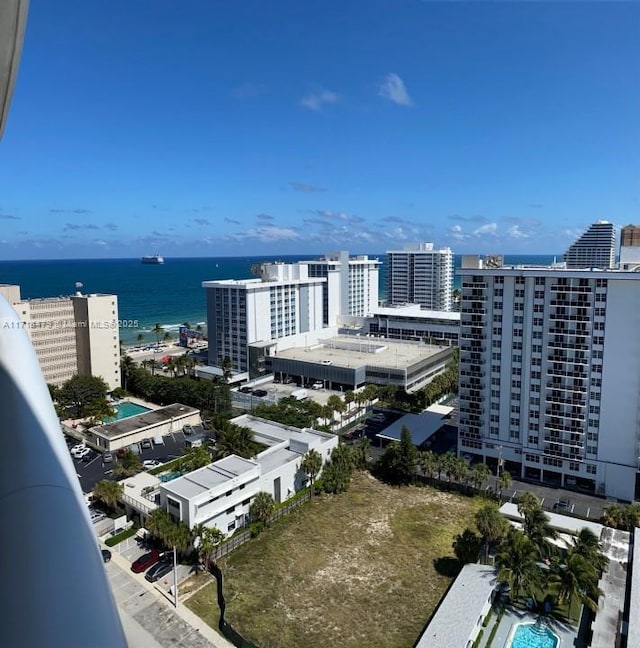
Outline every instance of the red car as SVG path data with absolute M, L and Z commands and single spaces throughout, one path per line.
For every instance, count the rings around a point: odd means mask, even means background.
M 143 555 L 133 562 L 131 566 L 131 570 L 135 573 L 140 573 L 145 571 L 145 570 L 158 562 L 160 558 L 158 550 L 153 550 Z

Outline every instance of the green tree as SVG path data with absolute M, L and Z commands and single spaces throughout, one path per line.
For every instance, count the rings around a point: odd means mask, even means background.
M 557 532 L 550 526 L 549 519 L 540 506 L 529 509 L 526 513 L 523 523 L 523 530 L 524 534 L 532 543 L 537 548 L 540 559 L 546 559 L 551 557 L 555 550 L 554 546 L 550 541 L 557 537 Z
M 499 568 L 498 580 L 503 583 L 508 583 L 511 587 L 514 600 L 518 599 L 521 592 L 532 595 L 543 580 L 541 570 L 537 563 L 538 553 L 535 546 L 520 532 L 511 527 L 509 532 L 501 546 L 501 550 L 496 557 L 496 564 Z
M 602 552 L 599 540 L 595 533 L 586 527 L 580 530 L 573 540 L 573 545 L 572 552 L 577 555 L 581 555 L 586 560 L 600 573 L 604 570 L 608 563 L 608 558 Z
M 117 467 L 115 468 L 114 473 L 120 478 L 125 478 L 136 474 L 142 470 L 142 464 L 139 456 L 127 447 Z
M 487 561 L 490 549 L 496 547 L 504 538 L 508 534 L 509 525 L 505 518 L 501 515 L 496 505 L 492 503 L 488 503 L 483 506 L 476 512 L 475 521 L 484 543 L 485 549 L 485 561 Z
M 457 535 L 453 543 L 453 549 L 456 556 L 459 561 L 464 564 L 470 563 L 474 563 L 478 561 L 483 542 L 482 538 L 476 534 L 473 530 L 466 528 L 463 533 Z
M 567 556 L 555 571 L 551 573 L 549 581 L 557 585 L 559 600 L 562 604 L 566 602 L 570 611 L 572 600 L 576 597 L 594 613 L 598 610 L 598 599 L 600 592 L 597 585 L 598 581 L 598 575 L 595 567 L 582 556 L 570 550 Z
M 84 410 L 84 415 L 90 419 L 92 425 L 98 425 L 106 418 L 115 416 L 116 412 L 114 408 L 109 403 L 105 398 L 100 398 L 90 403 Z
M 103 480 L 96 483 L 93 490 L 93 495 L 94 499 L 98 500 L 114 511 L 120 498 L 123 494 L 123 485 L 116 482 L 107 480 Z
M 198 559 L 205 567 L 206 571 L 210 571 L 211 565 L 215 563 L 214 557 L 217 549 L 225 539 L 225 534 L 216 527 L 209 527 L 199 524 L 193 529 L 193 535 L 198 539 L 197 546 Z
M 517 503 L 517 509 L 521 516 L 526 520 L 527 516 L 533 511 L 541 508 L 539 500 L 530 492 L 525 492 L 519 496 Z
M 144 341 L 145 337 L 143 333 L 139 333 L 136 338 L 138 343 L 142 343 Z
M 355 461 L 356 467 L 361 470 L 365 470 L 368 466 L 368 460 L 370 449 L 371 444 L 369 439 L 364 435 L 358 442 L 355 448 Z
M 155 345 L 158 346 L 161 338 L 165 332 L 164 328 L 162 327 L 160 323 L 156 323 L 153 328 L 151 332 L 155 335 L 157 344 Z
M 271 494 L 260 490 L 256 495 L 251 504 L 249 509 L 249 513 L 252 519 L 261 522 L 264 526 L 268 526 L 269 520 L 275 509 L 275 503 Z
M 453 461 L 453 475 L 456 481 L 461 484 L 467 480 L 469 476 L 469 464 L 467 460 L 463 457 L 455 457 Z
M 427 479 L 431 479 L 436 469 L 436 458 L 433 452 L 429 450 L 421 452 L 418 457 L 418 464 L 424 475 Z
M 132 373 L 135 369 L 136 365 L 134 361 L 130 356 L 125 354 L 121 359 L 120 367 L 121 371 L 121 381 L 124 389 L 126 390 L 128 386 L 128 382 L 130 377 Z
M 491 472 L 487 465 L 483 463 L 477 463 L 472 466 L 471 471 L 471 480 L 473 484 L 478 490 L 482 490 L 483 485 L 487 480 L 491 474 Z
M 511 475 L 508 471 L 504 470 L 500 473 L 498 480 L 499 494 L 499 501 L 502 502 L 503 489 L 504 491 L 510 488 L 512 483 L 512 479 Z
M 102 378 L 85 375 L 76 375 L 65 382 L 58 392 L 58 402 L 62 410 L 65 414 L 74 418 L 83 418 L 87 416 L 87 412 L 90 406 L 98 401 L 106 401 L 106 396 L 108 391 L 108 387 Z
M 180 460 L 180 470 L 186 473 L 194 471 L 212 463 L 212 458 L 208 449 L 203 446 L 190 448 Z
M 330 460 L 326 462 L 323 470 L 321 482 L 323 490 L 328 493 L 337 494 L 348 490 L 354 465 L 354 456 L 351 448 L 343 444 L 341 444 L 332 450 Z
M 301 471 L 309 476 L 311 484 L 311 494 L 313 497 L 314 491 L 314 483 L 317 476 L 322 468 L 322 458 L 316 449 L 310 449 L 303 457 L 300 466 Z
M 232 376 L 233 369 L 233 365 L 231 360 L 227 355 L 222 359 L 221 367 L 223 374 L 223 382 L 228 383 Z
M 414 444 L 409 430 L 407 426 L 403 425 L 401 429 L 400 441 L 398 451 L 398 461 L 397 468 L 399 481 L 402 483 L 408 483 L 412 482 L 415 476 L 418 452 Z
M 47 387 L 49 392 L 50 397 L 52 401 L 56 401 L 58 397 L 59 391 L 59 387 L 51 383 L 47 383 Z
M 227 421 L 220 421 L 216 426 L 216 443 L 214 452 L 216 460 L 234 454 L 244 458 L 250 458 L 256 454 L 256 446 L 254 441 L 253 432 L 250 428 L 236 425 Z

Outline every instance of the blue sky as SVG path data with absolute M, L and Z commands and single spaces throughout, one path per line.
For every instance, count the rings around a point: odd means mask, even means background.
M 114 0 L 107 2 L 33 0 L 31 4 L 20 71 L 0 153 L 0 259 L 126 257 L 158 252 L 170 256 L 316 253 L 335 249 L 379 253 L 416 240 L 430 240 L 460 252 L 559 253 L 591 222 L 604 218 L 620 225 L 640 221 L 640 83 L 640 3 L 424 2 L 405 0 L 332 0 L 324 2 L 216 0 Z

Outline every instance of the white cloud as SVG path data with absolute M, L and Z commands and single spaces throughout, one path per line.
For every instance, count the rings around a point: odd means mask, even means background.
M 94 242 L 99 246 L 104 247 L 108 247 L 109 245 L 110 244 L 106 241 L 98 239 Z
M 477 236 L 482 235 L 489 234 L 494 235 L 497 230 L 497 223 L 493 222 L 482 226 L 474 230 L 473 234 Z
M 529 235 L 521 231 L 519 226 L 518 225 L 514 225 L 508 229 L 508 234 L 511 238 L 518 239 L 528 238 Z
M 336 103 L 339 99 L 339 95 L 329 90 L 319 89 L 319 90 L 312 92 L 306 96 L 300 101 L 300 105 L 313 111 L 320 112 L 326 104 L 331 104 Z
M 269 242 L 293 240 L 298 240 L 302 237 L 294 228 L 285 228 L 273 226 L 262 226 L 252 229 L 251 229 L 244 233 L 234 235 L 234 238 L 243 239 L 256 239 L 262 242 Z
M 389 73 L 379 87 L 378 90 L 378 95 L 399 105 L 409 107 L 413 105 L 413 102 L 408 92 L 404 82 L 400 77 L 400 76 L 394 73 Z
M 462 231 L 462 227 L 459 225 L 454 225 L 451 229 L 452 232 L 455 233 L 461 233 Z

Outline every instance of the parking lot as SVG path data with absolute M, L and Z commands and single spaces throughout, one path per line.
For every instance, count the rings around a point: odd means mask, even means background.
M 113 463 L 103 463 L 102 453 L 93 452 L 88 461 L 72 458 L 83 492 L 90 493 L 97 482 L 106 479 L 115 480 L 114 469 L 117 465 L 115 455 Z M 152 459 L 165 463 L 174 459 L 184 454 L 186 441 L 189 437 L 182 432 L 176 432 L 169 435 L 162 437 L 163 442 L 160 446 L 152 442 L 150 448 L 142 448 L 140 444 L 134 444 L 135 448 L 131 447 L 139 456 L 141 461 Z M 194 426 L 194 435 L 205 433 L 201 427 Z M 75 439 L 67 438 L 67 445 L 70 447 L 78 443 Z

